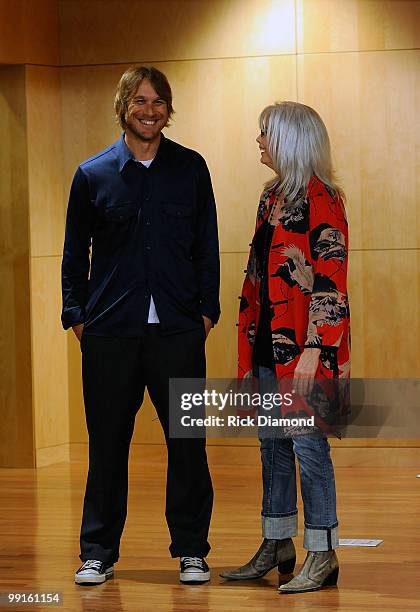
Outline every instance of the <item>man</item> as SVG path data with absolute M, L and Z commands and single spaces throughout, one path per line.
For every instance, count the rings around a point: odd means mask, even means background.
M 80 538 L 82 567 L 74 575 L 77 584 L 99 584 L 112 576 L 127 512 L 128 454 L 136 415 L 147 387 L 164 432 L 168 451 L 166 517 L 172 541 L 170 547 L 171 556 L 180 558 L 180 580 L 187 583 L 209 581 L 210 571 L 204 559 L 210 548 L 207 540 L 213 497 L 204 439 L 176 439 L 169 436 L 168 378 L 205 378 L 205 338 L 219 317 L 219 261 L 216 210 L 210 177 L 205 161 L 199 154 L 164 137 L 161 131 L 167 125 L 173 112 L 171 88 L 165 75 L 153 67 L 135 67 L 125 71 L 118 85 L 114 107 L 123 133 L 116 143 L 80 165 L 74 177 L 69 199 L 62 269 L 63 299 L 62 323 L 65 329 L 72 327 L 81 344 L 83 387 L 89 443 L 89 465 Z

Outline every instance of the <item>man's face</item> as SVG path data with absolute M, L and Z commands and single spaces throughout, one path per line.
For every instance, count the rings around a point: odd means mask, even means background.
M 143 142 L 152 142 L 158 139 L 161 131 L 168 121 L 168 111 L 166 102 L 158 95 L 150 81 L 146 79 L 143 79 L 128 106 L 126 117 L 127 130 Z

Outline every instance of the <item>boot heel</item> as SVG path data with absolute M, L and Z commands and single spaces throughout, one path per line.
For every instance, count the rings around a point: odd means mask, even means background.
M 327 576 L 323 583 L 323 586 L 334 586 L 337 584 L 339 573 L 339 568 L 337 568 Z
M 293 571 L 295 567 L 296 561 L 296 556 L 290 559 L 283 561 L 278 564 L 278 569 L 279 573 L 284 574 L 291 574 Z

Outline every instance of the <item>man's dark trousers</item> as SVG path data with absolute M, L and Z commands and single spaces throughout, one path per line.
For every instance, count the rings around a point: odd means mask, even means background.
M 166 503 L 166 517 L 172 540 L 169 550 L 172 556 L 206 556 L 211 548 L 207 540 L 213 501 L 213 490 L 206 456 L 205 439 L 181 439 L 169 437 L 169 409 L 168 378 L 205 378 L 206 367 L 205 354 L 205 326 L 177 334 L 161 336 L 158 324 L 148 324 L 144 338 L 103 337 L 84 334 L 81 341 L 82 355 L 83 386 L 87 426 L 89 434 L 89 467 L 81 531 L 81 560 L 96 559 L 112 564 L 118 560 L 120 540 L 127 512 L 128 474 L 128 455 L 136 414 L 141 405 L 146 386 L 156 410 L 165 435 L 168 452 Z

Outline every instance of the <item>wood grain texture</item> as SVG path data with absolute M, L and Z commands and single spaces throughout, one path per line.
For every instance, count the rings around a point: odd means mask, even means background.
M 36 64 L 59 65 L 59 23 L 58 0 L 4 0 L 0 0 L 0 63 L 9 64 Z
M 352 468 L 357 467 L 407 467 L 418 468 L 420 460 L 420 442 L 418 438 L 410 440 L 392 439 L 386 441 L 378 439 L 348 439 L 344 438 L 340 440 L 334 439 L 329 440 L 334 463 L 338 467 Z M 260 465 L 260 445 L 257 439 L 214 439 L 207 439 L 207 454 L 210 462 L 214 465 L 256 466 Z M 166 446 L 162 444 L 147 444 L 133 442 L 130 449 L 130 459 L 131 463 L 165 462 L 167 455 Z M 69 444 L 70 461 L 88 463 L 88 445 L 85 443 Z M 63 454 L 67 449 L 62 449 Z
M 32 421 L 31 355 L 30 324 L 29 257 L 27 144 L 26 131 L 25 76 L 24 67 L 4 67 L 0 68 L 0 130 L 3 137 L 0 152 L 0 276 L 1 280 L 0 307 L 0 466 L 28 467 L 34 464 Z
M 339 52 L 354 51 L 408 49 L 418 48 L 420 44 L 420 2 L 416 0 L 297 0 L 297 48 L 299 53 Z
M 258 118 L 263 108 L 276 100 L 293 99 L 296 88 L 296 59 L 291 56 L 224 60 L 188 63 L 174 63 L 164 67 L 170 80 L 174 85 L 174 98 L 177 112 L 174 124 L 168 131 L 169 137 L 202 152 L 210 168 L 218 209 L 220 248 L 222 252 L 248 251 L 249 236 L 254 230 L 256 210 L 264 182 L 271 178 L 272 173 L 260 163 L 260 153 L 255 139 L 259 133 Z
M 420 362 L 418 350 L 420 327 L 420 318 L 418 306 L 419 282 L 419 251 L 390 250 L 350 252 L 350 286 L 349 290 L 352 318 L 352 359 L 353 365 L 352 376 L 371 378 L 420 378 Z
M 215 493 L 215 502 L 209 538 L 212 546 L 208 561 L 212 571 L 210 584 L 192 587 L 178 583 L 178 560 L 168 557 L 169 538 L 164 516 L 165 478 L 166 467 L 163 459 L 131 465 L 128 516 L 121 546 L 121 556 L 113 579 L 97 587 L 80 587 L 73 583 L 74 572 L 80 564 L 78 545 L 80 521 L 86 475 L 86 464 L 63 464 L 34 470 L 0 470 L 0 485 L 4 495 L 0 516 L 3 527 L 0 591 L 60 591 L 65 599 L 61 609 L 68 611 L 111 612 L 194 611 L 266 612 L 278 608 L 309 612 L 315 610 L 394 612 L 398 610 L 418 611 L 418 571 L 417 552 L 420 542 L 417 525 L 419 510 L 418 482 L 413 468 L 336 468 L 336 477 L 340 538 L 380 538 L 385 541 L 377 548 L 342 548 L 338 550 L 340 573 L 338 586 L 317 592 L 289 596 L 286 601 L 277 595 L 278 575 L 274 570 L 257 582 L 227 583 L 217 576 L 222 569 L 236 567 L 251 558 L 261 542 L 261 522 L 260 518 L 261 486 L 259 465 L 236 465 L 224 459 L 219 448 L 219 459 L 209 458 Z M 302 545 L 302 507 L 299 495 L 299 535 L 295 539 L 298 569 L 305 555 Z
M 31 256 L 59 256 L 62 252 L 64 229 L 63 180 L 63 166 L 61 120 L 60 77 L 58 68 L 27 66 L 26 73 L 27 118 L 29 190 Z
M 387 53 L 320 54 L 300 56 L 298 60 L 298 81 L 299 101 L 314 107 L 321 115 L 329 131 L 338 176 L 347 194 L 351 248 L 358 249 L 418 248 L 420 240 L 420 228 L 417 211 L 420 195 L 417 168 L 420 158 L 420 128 L 416 119 L 420 95 L 420 51 L 391 51 Z
M 67 343 L 67 355 L 68 367 L 67 371 L 68 381 L 69 422 L 69 443 L 82 443 L 87 441 L 87 435 L 83 399 L 82 380 L 81 357 L 80 344 L 73 332 L 69 330 L 66 335 Z
M 60 325 L 61 296 L 60 283 L 61 257 L 31 257 L 31 298 L 32 344 L 33 391 L 34 418 L 36 450 L 69 442 L 68 380 L 67 375 L 67 338 Z
M 207 58 L 269 55 L 295 53 L 294 0 L 180 0 L 129 1 L 113 0 L 65 0 L 60 2 L 61 62 L 65 65 L 100 64 L 173 60 L 193 60 Z M 112 27 L 112 44 L 110 44 L 110 27 Z
M 239 306 L 239 296 L 241 292 L 245 269 L 247 265 L 248 253 L 221 253 L 221 304 L 222 316 L 219 322 L 210 333 L 206 343 L 207 371 L 209 378 L 224 378 L 237 377 L 237 329 L 236 324 L 238 320 Z
M 36 467 L 39 468 L 59 463 L 68 462 L 70 459 L 70 445 L 71 444 L 67 443 L 39 448 L 36 449 Z
M 26 70 L 26 93 L 28 160 L 30 237 L 31 247 L 31 310 L 34 429 L 38 465 L 47 462 L 57 455 L 56 447 L 69 442 L 68 384 L 67 369 L 67 339 L 60 326 L 61 294 L 60 284 L 61 270 L 61 258 L 64 229 L 64 214 L 62 180 L 62 149 L 60 85 L 59 68 L 28 66 Z M 48 130 L 43 127 L 47 120 Z

